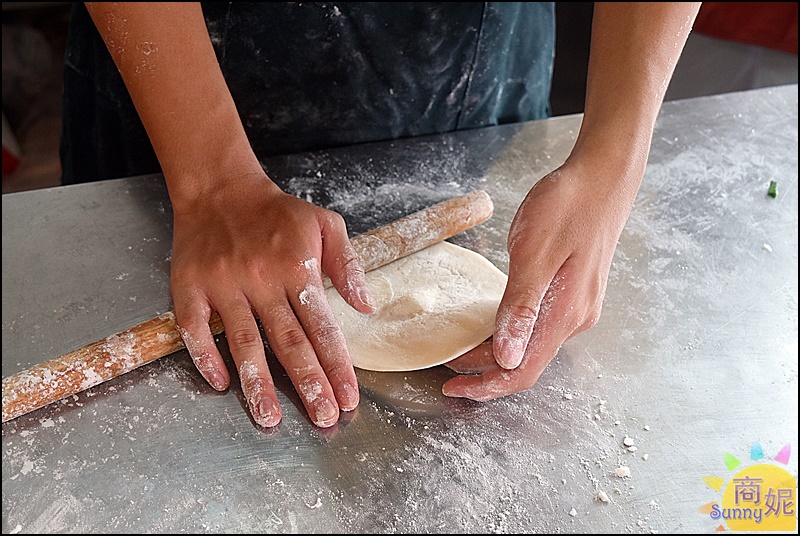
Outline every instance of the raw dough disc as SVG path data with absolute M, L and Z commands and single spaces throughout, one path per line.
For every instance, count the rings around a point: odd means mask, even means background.
M 444 241 L 367 273 L 365 279 L 378 308 L 371 316 L 359 313 L 344 301 L 334 288 L 327 289 L 326 293 L 333 312 L 343 332 L 353 365 L 358 368 L 375 371 L 409 371 L 427 368 L 446 363 L 478 345 L 491 336 L 494 330 L 496 313 L 507 282 L 507 276 L 484 257 L 472 251 Z

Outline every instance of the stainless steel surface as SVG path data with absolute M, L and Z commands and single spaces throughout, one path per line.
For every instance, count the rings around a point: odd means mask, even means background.
M 726 476 L 723 451 L 747 460 L 751 443 L 759 440 L 769 457 L 791 442 L 790 472 L 796 475 L 797 423 L 798 85 L 666 103 L 659 118 L 644 182 L 616 252 L 601 320 L 594 328 L 567 342 L 533 389 L 489 403 L 444 399 L 439 386 L 452 374 L 442 367 L 413 373 L 359 373 L 363 403 L 331 429 L 317 429 L 308 420 L 285 375 L 272 360 L 285 420 L 273 430 L 258 429 L 248 416 L 238 383 L 220 395 L 204 383 L 183 351 L 64 401 L 2 424 L 2 533 L 65 532 L 651 532 L 711 532 L 718 524 L 696 509 L 718 497 L 701 480 L 702 475 Z M 3 195 L 2 355 L 4 377 L 169 310 L 171 212 L 165 189 L 158 176 Z M 280 158 L 264 162 L 269 173 L 291 192 L 341 212 L 355 234 L 442 200 L 481 187 L 496 203 L 493 218 L 452 241 L 479 251 L 506 271 L 505 236 L 513 214 L 532 183 L 565 160 L 580 126 L 580 115 L 523 124 Z M 623 464 L 631 468 L 631 478 L 619 479 L 610 472 Z M 778 198 L 766 196 L 769 180 L 779 181 Z M 628 434 L 639 450 L 630 454 L 621 443 Z M 595 500 L 598 489 L 609 493 L 610 504 Z

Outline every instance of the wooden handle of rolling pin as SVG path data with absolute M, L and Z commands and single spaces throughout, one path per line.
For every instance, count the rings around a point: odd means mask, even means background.
M 87 345 L 74 351 L 3 379 L 2 386 L 2 422 L 8 421 L 66 397 L 76 394 L 185 347 L 177 327 L 174 313 L 168 312 L 122 332 Z M 487 193 L 479 190 L 440 203 L 353 238 L 351 241 L 365 271 L 372 270 L 446 239 L 485 221 L 493 214 L 493 204 Z M 209 324 L 215 336 L 224 330 L 220 317 L 213 313 Z M 325 286 L 330 287 L 330 281 L 325 277 Z

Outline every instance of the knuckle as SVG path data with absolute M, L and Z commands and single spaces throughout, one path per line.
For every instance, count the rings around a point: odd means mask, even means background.
M 344 233 L 346 237 L 346 224 L 344 218 L 337 212 L 329 210 L 324 210 L 321 215 L 321 220 L 320 225 L 331 233 L 341 234 Z
M 176 321 L 176 325 L 181 334 L 192 335 L 198 332 L 203 327 L 201 322 L 194 318 L 183 318 Z
M 298 328 L 289 328 L 275 334 L 275 338 L 276 346 L 285 351 L 290 351 L 302 348 L 307 344 L 307 340 L 305 332 Z
M 236 329 L 227 335 L 230 341 L 236 348 L 249 348 L 261 344 L 261 339 L 258 332 L 248 329 Z
M 510 328 L 514 327 L 518 328 L 522 327 L 518 321 L 523 321 L 524 325 L 531 324 L 535 322 L 539 314 L 539 307 L 519 302 L 508 304 L 505 309 L 505 315 L 509 317 L 509 320 L 515 320 L 518 322 L 511 322 Z
M 337 382 L 344 382 L 349 380 L 353 375 L 352 366 L 343 360 L 338 360 L 336 363 L 326 368 L 326 374 L 330 380 Z
M 347 275 L 351 276 L 365 273 L 358 258 L 355 253 L 349 248 L 347 248 L 341 257 L 340 265 Z
M 260 390 L 265 379 L 262 375 L 255 363 L 249 360 L 245 360 L 239 367 L 238 372 L 243 390 L 247 393 L 251 393 L 255 391 Z
M 208 262 L 208 273 L 218 277 L 218 276 L 229 273 L 230 269 L 230 261 L 226 257 L 222 256 L 216 256 Z
M 188 265 L 184 263 L 174 263 L 170 270 L 170 276 L 171 284 L 176 293 L 184 294 L 188 296 L 192 294 L 196 284 L 203 275 L 198 268 L 192 265 Z
M 288 262 L 291 268 L 292 279 L 303 284 L 315 275 L 318 275 L 320 271 L 318 259 L 314 256 L 306 257 L 302 257 L 295 255 L 288 257 Z
M 595 326 L 598 322 L 600 318 L 602 311 L 602 307 L 598 306 L 591 311 L 585 323 L 587 329 Z
M 343 217 L 339 213 L 331 211 L 330 214 L 330 220 L 332 225 L 338 230 L 345 231 L 346 229 L 346 223 Z
M 512 304 L 510 307 L 512 315 L 526 320 L 534 321 L 537 319 L 539 312 L 539 308 L 535 307 L 525 304 Z
M 251 277 L 257 278 L 261 278 L 264 274 L 264 266 L 260 258 L 249 256 L 244 258 L 242 262 L 244 271 L 244 273 Z
M 330 324 L 324 324 L 312 328 L 309 333 L 311 339 L 320 343 L 324 347 L 341 342 L 343 339 L 340 329 L 336 325 Z
M 604 280 L 600 278 L 593 278 L 590 283 L 589 294 L 591 296 L 596 297 L 596 299 L 601 300 L 603 299 L 605 292 L 606 285 Z

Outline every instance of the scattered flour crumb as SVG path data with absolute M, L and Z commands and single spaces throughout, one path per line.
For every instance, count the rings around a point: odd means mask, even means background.
M 650 454 L 646 453 L 642 455 L 642 459 L 643 461 L 647 461 L 649 457 L 649 455 Z
M 563 395 L 563 398 L 567 400 L 571 400 L 573 399 L 573 395 L 569 393 L 567 393 Z
M 25 460 L 22 467 L 20 472 L 24 475 L 26 475 L 31 472 L 34 468 L 34 466 L 33 462 L 29 460 Z
M 51 418 L 47 418 L 40 421 L 41 426 L 44 428 L 49 428 L 55 426 L 54 422 Z
M 627 447 L 631 447 L 633 446 L 635 442 L 634 439 L 628 436 L 624 436 L 626 437 L 623 440 L 623 445 Z
M 644 425 L 643 429 L 646 431 L 650 431 L 650 429 L 649 425 Z
M 625 466 L 621 466 L 613 471 L 613 475 L 619 478 L 624 478 L 629 477 L 631 476 L 631 472 L 629 467 Z
M 616 426 L 620 425 L 622 423 L 618 420 L 617 420 L 612 423 Z
M 773 248 L 769 245 L 770 244 L 764 243 L 762 247 L 764 247 L 762 248 L 768 252 L 773 252 Z
M 596 498 L 602 502 L 607 504 L 610 500 L 608 496 L 604 491 L 600 490 L 597 494 Z
M 9 532 L 11 534 L 15 534 L 19 533 L 22 529 L 22 526 L 19 524 L 17 524 L 16 527 Z
M 627 450 L 632 453 L 634 453 L 638 450 L 636 446 L 629 446 L 631 447 L 627 447 Z
M 577 514 L 577 512 L 575 508 L 572 508 L 568 513 L 570 516 L 575 517 Z

